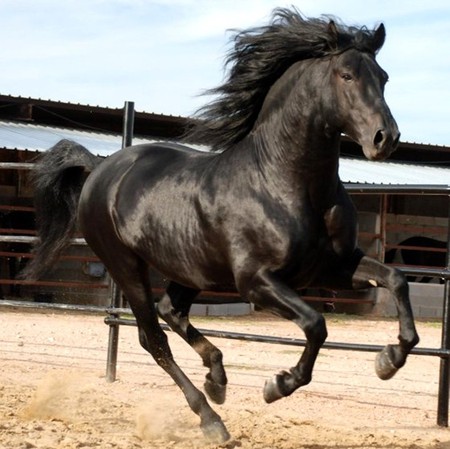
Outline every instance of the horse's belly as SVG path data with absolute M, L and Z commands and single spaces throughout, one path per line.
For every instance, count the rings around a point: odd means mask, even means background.
M 224 284 L 233 284 L 233 277 L 222 244 L 217 238 L 216 233 L 203 227 L 196 213 L 193 203 L 180 195 L 173 195 L 169 205 L 162 195 L 154 190 L 144 203 L 135 207 L 133 215 L 125 214 L 119 210 L 115 213 L 123 218 L 116 218 L 117 228 L 123 242 L 151 266 L 165 277 L 186 286 L 202 290 L 219 288 Z
M 233 276 L 230 270 L 224 266 L 215 266 L 211 265 L 206 268 L 200 264 L 198 260 L 186 263 L 180 263 L 180 261 L 174 263 L 164 264 L 158 257 L 158 261 L 153 258 L 148 262 L 152 268 L 163 275 L 167 279 L 188 287 L 200 290 L 223 291 L 233 291 L 236 289 Z

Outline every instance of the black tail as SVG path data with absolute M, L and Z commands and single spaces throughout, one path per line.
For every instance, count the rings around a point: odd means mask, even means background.
M 61 253 L 68 245 L 75 231 L 76 225 L 78 203 L 82 188 L 87 176 L 103 159 L 94 155 L 81 145 L 69 140 L 62 140 L 55 145 L 41 158 L 33 175 L 35 194 L 34 200 L 35 204 L 38 239 L 34 247 L 34 257 L 27 265 L 21 277 L 34 280 L 38 279 L 49 270 Z

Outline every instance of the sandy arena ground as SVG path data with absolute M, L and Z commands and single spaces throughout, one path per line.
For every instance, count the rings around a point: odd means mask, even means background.
M 105 381 L 105 365 L 108 330 L 101 316 L 27 311 L 23 312 L 1 309 L 0 314 L 1 365 L 0 376 L 0 449 L 70 449 L 74 448 L 161 449 L 227 448 L 254 449 L 314 449 L 337 448 L 341 449 L 450 448 L 450 429 L 436 427 L 436 416 L 439 360 L 433 357 L 410 356 L 407 365 L 390 381 L 379 381 L 374 372 L 374 354 L 325 350 L 318 357 L 313 382 L 287 398 L 270 405 L 263 403 L 262 390 L 266 377 L 295 364 L 302 348 L 218 339 L 211 339 L 223 350 L 229 381 L 227 401 L 223 406 L 213 406 L 224 420 L 232 436 L 230 441 L 220 447 L 205 441 L 198 426 L 198 418 L 188 408 L 181 393 L 171 380 L 138 345 L 136 328 L 121 326 L 117 382 L 111 384 Z M 381 344 L 396 341 L 397 321 L 367 320 L 328 316 L 329 341 L 338 341 Z M 237 318 L 193 319 L 199 327 L 250 333 L 303 338 L 301 332 L 291 323 L 260 314 L 251 317 Z M 197 355 L 175 335 L 169 334 L 174 354 L 180 365 L 198 386 L 202 385 L 205 372 Z M 422 347 L 440 347 L 440 324 L 418 323 Z

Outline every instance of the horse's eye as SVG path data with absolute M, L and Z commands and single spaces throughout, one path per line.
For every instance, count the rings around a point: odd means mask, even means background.
M 353 78 L 351 74 L 347 73 L 343 73 L 341 76 L 343 80 L 348 81 L 354 80 L 353 79 Z

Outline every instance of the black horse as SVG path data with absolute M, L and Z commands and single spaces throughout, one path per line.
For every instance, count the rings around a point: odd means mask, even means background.
M 404 264 L 410 266 L 435 267 L 445 268 L 446 264 L 446 254 L 447 242 L 442 241 L 428 237 L 422 236 L 412 236 L 398 243 L 399 246 L 405 246 L 405 248 L 401 248 L 400 251 L 401 257 Z M 427 283 L 429 282 L 434 278 L 426 276 L 421 277 L 411 276 L 407 276 L 408 281 Z M 397 251 L 396 247 L 386 252 L 385 257 L 385 263 L 391 263 L 394 261 Z M 438 249 L 443 251 L 437 251 L 427 250 L 427 248 Z
M 410 351 L 418 342 L 405 277 L 398 271 L 369 258 L 356 247 L 357 227 L 355 210 L 338 176 L 340 137 L 343 132 L 358 142 L 369 160 L 381 160 L 392 154 L 399 140 L 399 131 L 383 96 L 388 77 L 374 59 L 386 36 L 383 24 L 373 30 L 346 26 L 329 18 L 307 19 L 294 9 L 276 9 L 269 25 L 234 34 L 234 46 L 227 61 L 231 69 L 225 83 L 214 91 L 219 97 L 202 111 L 187 141 L 203 142 L 222 152 L 200 153 L 180 144 L 166 143 L 132 146 L 101 162 L 81 146 L 64 140 L 45 154 L 37 174 L 36 203 L 40 225 L 40 242 L 27 274 L 34 279 L 42 275 L 69 242 L 77 217 L 83 234 L 122 291 L 137 319 L 140 343 L 181 388 L 191 409 L 199 415 L 204 435 L 217 442 L 230 438 L 220 417 L 174 361 L 157 314 L 196 350 L 209 370 L 204 387 L 212 402 L 223 403 L 227 380 L 220 351 L 193 327 L 188 317 L 192 302 L 202 289 L 212 290 L 233 284 L 248 301 L 298 324 L 308 341 L 297 365 L 272 377 L 264 386 L 264 399 L 269 403 L 288 395 L 311 381 L 314 362 L 327 335 L 324 317 L 306 304 L 296 292 L 296 288 L 309 286 L 334 289 L 367 288 L 376 285 L 390 289 L 398 309 L 400 328 L 399 343 L 386 346 L 376 359 L 376 372 L 381 379 L 390 378 L 405 362 Z M 156 307 L 150 284 L 150 266 L 172 281 Z

